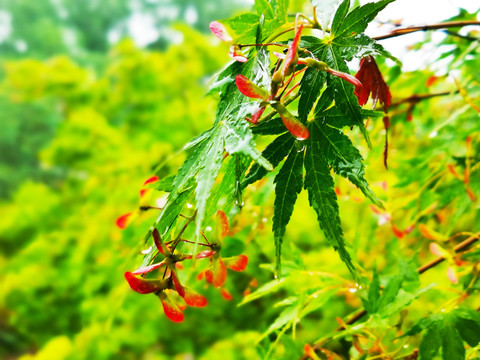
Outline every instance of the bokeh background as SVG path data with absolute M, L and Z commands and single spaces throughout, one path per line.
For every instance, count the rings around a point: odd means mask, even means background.
M 272 183 L 267 183 L 253 195 L 237 225 L 242 229 L 229 242 L 250 256 L 249 268 L 246 273 L 232 274 L 229 290 L 234 298 L 227 302 L 218 291 L 204 288 L 203 283 L 193 286 L 207 296 L 210 305 L 204 309 L 186 311 L 186 322 L 175 325 L 165 317 L 159 301 L 153 296 L 142 296 L 131 291 L 123 278 L 123 273 L 139 265 L 142 239 L 155 214 L 147 214 L 123 231 L 114 226 L 116 217 L 138 207 L 140 186 L 161 163 L 164 173 L 174 172 L 183 160 L 182 145 L 209 127 L 215 117 L 216 98 L 205 95 L 209 78 L 228 62 L 228 47 L 209 34 L 208 25 L 211 21 L 228 17 L 248 8 L 252 2 L 237 0 L 81 0 L 1 0 L 0 12 L 0 359 L 40 359 L 251 359 L 257 357 L 257 341 L 279 314 L 273 303 L 287 298 L 305 283 L 306 272 L 299 272 L 290 283 L 290 291 L 283 289 L 269 299 L 236 307 L 254 277 L 260 285 L 272 280 L 273 242 L 270 235 L 271 205 L 257 206 L 272 192 Z M 286 241 L 286 268 L 314 271 L 327 269 L 348 279 L 348 274 L 321 236 L 314 216 L 303 194 L 288 233 L 291 241 Z M 368 255 L 369 246 L 377 252 L 388 246 L 384 243 L 375 247 L 371 241 L 375 236 L 391 240 L 391 257 L 379 261 L 379 265 L 395 261 L 398 245 L 389 227 L 380 227 L 376 216 L 357 191 L 340 181 L 339 194 L 345 194 L 341 203 L 347 238 L 364 251 L 357 256 L 368 267 L 374 263 Z M 361 304 L 344 293 L 339 301 L 332 301 L 327 309 L 305 320 L 298 334 L 304 344 L 337 327 L 335 317 L 342 316 Z M 367 173 L 379 195 L 386 199 L 385 183 L 396 180 L 395 172 L 387 174 L 382 165 L 383 137 L 380 124 L 372 129 L 376 146 L 367 159 L 378 173 Z M 435 126 L 427 121 L 426 127 L 399 124 L 395 136 L 424 136 Z M 392 168 L 404 174 L 409 165 L 400 166 L 401 146 L 419 147 L 399 141 L 392 145 Z M 402 81 L 422 91 L 430 72 L 397 81 L 397 89 L 402 89 Z M 449 150 L 454 154 L 464 154 L 463 138 Z M 477 214 L 463 220 L 463 228 L 472 227 Z M 301 9 L 302 1 L 292 1 L 292 11 Z M 393 67 L 392 78 L 398 79 L 398 69 Z

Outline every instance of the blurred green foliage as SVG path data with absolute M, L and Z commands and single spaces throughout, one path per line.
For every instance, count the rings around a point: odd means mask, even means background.
M 180 147 L 210 126 L 215 116 L 216 98 L 204 96 L 208 78 L 227 62 L 227 47 L 183 24 L 174 28 L 184 36 L 182 44 L 170 45 L 159 36 L 149 50 L 139 48 L 127 38 L 110 47 L 108 31 L 118 31 L 121 36 L 129 34 L 126 23 L 133 10 L 123 1 L 48 1 L 6 0 L 13 28 L 10 37 L 0 43 L 2 61 L 0 93 L 0 357 L 8 359 L 182 359 L 192 355 L 201 359 L 249 359 L 268 354 L 274 358 L 300 358 L 305 344 L 326 336 L 337 327 L 336 317 L 344 317 L 365 303 L 380 301 L 354 284 L 333 250 L 325 242 L 304 192 L 300 196 L 287 231 L 284 253 L 284 280 L 272 280 L 274 248 L 271 232 L 273 178 L 254 186 L 245 195 L 245 207 L 232 223 L 237 233 L 225 241 L 234 253 L 240 247 L 251 258 L 247 273 L 229 274 L 228 289 L 235 299 L 225 302 L 219 292 L 189 278 L 189 285 L 202 292 L 210 303 L 205 309 L 187 309 L 185 323 L 173 324 L 165 318 L 158 298 L 132 293 L 122 275 L 139 264 L 144 234 L 157 214 L 146 212 L 123 232 L 113 226 L 116 217 L 138 207 L 141 183 L 157 169 L 163 174 L 173 173 L 185 158 Z M 378 282 L 386 286 L 402 267 L 409 269 L 432 258 L 427 241 L 418 226 L 400 239 L 392 233 L 391 222 L 403 230 L 413 223 L 425 224 L 447 238 L 461 232 L 479 232 L 480 214 L 478 203 L 469 199 L 464 183 L 446 170 L 450 163 L 462 174 L 468 160 L 477 165 L 480 143 L 478 114 L 470 103 L 480 95 L 478 51 L 466 40 L 452 35 L 443 41 L 457 50 L 445 47 L 444 58 L 449 57 L 449 66 L 432 86 L 425 85 L 434 73 L 431 69 L 402 74 L 398 67 L 380 64 L 396 100 L 427 92 L 457 91 L 454 83 L 447 81 L 446 72 L 455 68 L 463 92 L 420 102 L 412 108 L 413 122 L 406 121 L 407 102 L 391 110 L 389 172 L 383 168 L 383 123 L 371 121 L 368 125 L 373 144 L 371 152 L 359 145 L 366 157 L 367 177 L 377 195 L 385 200 L 391 223 L 374 213 L 358 191 L 341 178 L 337 179 L 344 232 L 367 283 L 375 265 L 379 270 Z M 372 349 L 378 340 L 393 347 L 398 328 L 410 326 L 417 319 L 457 300 L 456 292 L 464 288 L 478 295 L 478 276 L 460 268 L 460 285 L 449 283 L 443 264 L 420 279 L 410 277 L 406 281 L 408 291 L 398 293 L 394 304 L 412 301 L 407 319 L 405 309 L 389 318 L 374 317 L 358 326 L 366 332 L 363 347 Z M 209 20 L 229 16 L 228 1 L 171 1 L 169 6 L 177 7 L 181 19 L 192 5 L 198 13 L 197 29 L 205 31 Z M 480 168 L 472 164 L 471 191 L 480 197 Z M 326 344 L 333 349 L 349 349 L 353 336 Z M 158 10 L 159 1 L 138 1 L 141 11 Z M 157 28 L 166 27 L 164 15 L 157 11 Z M 421 341 L 417 339 L 398 354 L 408 354 Z M 473 140 L 472 154 L 467 154 L 465 139 L 470 135 Z M 350 134 L 355 144 L 363 144 L 359 134 Z M 438 284 L 433 290 L 420 294 L 430 283 Z M 260 288 L 249 287 L 250 280 L 257 279 Z M 469 298 L 466 305 L 478 306 L 478 300 Z M 253 292 L 243 298 L 245 289 Z

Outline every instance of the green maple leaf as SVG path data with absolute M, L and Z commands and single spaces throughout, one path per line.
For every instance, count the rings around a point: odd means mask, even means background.
M 292 146 L 289 154 L 278 174 L 275 178 L 274 183 L 276 184 L 275 189 L 274 211 L 273 220 L 273 230 L 276 248 L 276 271 L 278 276 L 281 277 L 281 247 L 286 228 L 294 209 L 294 205 L 297 199 L 298 194 L 301 192 L 303 184 L 303 159 L 304 155 L 303 146 L 299 151 L 295 145 Z
M 268 145 L 262 153 L 262 156 L 268 161 L 275 167 L 287 156 L 289 152 L 292 148 L 294 144 L 295 140 L 290 133 L 285 133 L 275 139 L 272 143 Z M 249 185 L 261 179 L 267 175 L 268 171 L 257 163 L 252 166 L 245 179 L 242 183 L 242 188 L 245 188 Z M 284 127 L 283 122 L 282 125 Z
M 243 13 L 243 14 L 227 19 L 221 20 L 220 22 L 225 25 L 229 26 L 233 31 L 232 37 L 234 38 L 235 43 L 242 44 L 240 43 L 247 44 L 255 43 L 257 36 L 258 27 L 260 23 L 260 15 L 253 13 Z
M 350 72 L 345 62 L 350 60 L 354 57 L 361 57 L 372 54 L 379 54 L 393 58 L 389 53 L 384 50 L 382 46 L 376 43 L 373 39 L 361 34 L 366 28 L 369 22 L 384 8 L 393 0 L 383 0 L 376 3 L 370 3 L 355 9 L 349 12 L 350 4 L 350 0 L 345 0 L 339 6 L 335 14 L 332 22 L 331 31 L 328 41 L 312 37 L 304 37 L 301 45 L 306 47 L 320 60 L 326 62 L 331 68 L 346 73 Z M 363 117 L 361 112 L 361 108 L 358 104 L 358 100 L 354 94 L 354 86 L 351 84 L 335 76 L 327 75 L 327 86 L 333 89 L 332 92 L 334 100 L 340 111 L 356 125 L 359 127 L 369 147 L 371 147 L 370 139 L 363 122 Z
M 242 44 L 249 44 L 260 43 L 269 37 L 280 27 L 287 21 L 287 13 L 289 2 L 289 0 L 256 0 L 254 6 L 256 13 L 246 13 L 227 19 L 221 20 L 220 22 L 230 27 L 237 36 L 233 36 L 235 43 Z
M 171 191 L 164 209 L 161 213 L 155 225 L 162 236 L 166 236 L 188 200 L 195 193 L 197 215 L 196 216 L 196 234 L 198 239 L 206 217 L 208 201 L 222 165 L 225 151 L 231 154 L 242 154 L 246 155 L 268 170 L 273 170 L 272 166 L 260 153 L 255 147 L 253 136 L 245 119 L 256 106 L 253 102 L 238 91 L 234 82 L 235 75 L 242 74 L 249 77 L 258 83 L 264 85 L 269 82 L 269 58 L 266 50 L 262 49 L 253 55 L 247 64 L 232 63 L 218 75 L 217 80 L 221 85 L 216 87 L 213 91 L 222 91 L 216 116 L 216 120 L 212 128 L 192 140 L 185 148 L 188 152 L 188 156 L 175 177 L 171 185 Z M 225 186 L 218 189 L 215 199 L 231 196 L 231 187 Z M 142 264 L 147 265 L 152 258 L 152 254 L 147 254 Z
M 287 22 L 287 12 L 289 4 L 289 0 L 255 0 L 255 7 L 259 15 L 262 16 L 261 21 L 264 24 L 261 28 L 261 36 L 257 36 L 258 42 L 268 41 L 268 38 L 277 31 L 283 25 Z
M 389 4 L 396 0 L 382 0 L 374 3 L 372 2 L 356 8 L 349 12 L 348 11 L 350 7 L 350 0 L 344 0 L 338 8 L 333 20 L 331 30 L 331 39 L 353 36 L 360 33 L 364 32 L 370 22 L 375 18 L 377 14 Z
M 330 23 L 335 12 L 337 5 L 341 3 L 342 0 L 311 0 L 311 5 L 317 7 L 316 12 L 317 10 L 317 17 L 323 30 L 328 29 Z
M 225 137 L 225 128 L 218 125 L 217 126 L 212 133 L 207 145 L 204 148 L 196 177 L 197 186 L 196 191 L 196 205 L 197 210 L 196 221 L 196 228 L 197 238 L 200 237 L 208 199 L 223 162 L 223 157 Z M 196 253 L 196 246 L 194 249 L 194 253 Z
M 419 350 L 420 359 L 434 359 L 441 350 L 443 360 L 461 360 L 465 359 L 465 347 L 463 343 L 466 342 L 469 346 L 474 347 L 480 343 L 480 315 L 475 310 L 463 308 L 460 308 L 448 313 L 435 314 L 422 319 L 418 322 L 406 333 L 401 337 L 410 336 L 424 331 Z
M 337 201 L 337 197 L 334 190 L 334 184 L 333 179 L 330 174 L 330 169 L 326 160 L 322 155 L 321 149 L 322 135 L 316 126 L 310 127 L 310 137 L 308 141 L 305 156 L 305 168 L 306 172 L 304 185 L 307 190 L 310 204 L 317 214 L 317 219 L 321 228 L 324 232 L 327 239 L 338 253 L 351 272 L 355 275 L 355 268 L 346 247 L 341 226 Z
M 418 273 L 415 265 L 411 262 L 400 262 L 399 267 L 400 271 L 393 276 L 387 277 L 387 279 L 383 284 L 383 290 L 381 285 L 380 278 L 375 268 L 372 280 L 370 283 L 367 299 L 362 299 L 365 308 L 370 315 L 376 314 L 379 318 L 387 318 L 393 314 L 398 312 L 407 306 L 422 293 L 429 289 L 429 287 L 420 290 L 420 282 Z
M 318 71 L 312 68 L 306 69 L 306 71 L 302 79 L 299 92 L 300 96 L 298 107 L 299 120 L 305 123 L 320 93 L 320 91 L 324 85 L 326 77 L 326 73 L 322 71 Z
M 364 177 L 365 171 L 362 157 L 360 153 L 347 136 L 341 131 L 328 125 L 328 116 L 322 119 L 318 119 L 311 125 L 317 128 L 319 139 L 319 146 L 329 165 L 333 168 L 334 172 L 343 177 L 346 178 L 361 190 L 365 196 L 378 206 L 383 207 L 383 205 L 370 188 Z

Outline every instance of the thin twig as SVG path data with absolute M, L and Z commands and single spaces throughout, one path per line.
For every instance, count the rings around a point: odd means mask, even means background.
M 468 238 L 459 244 L 454 248 L 454 252 L 457 253 L 461 252 L 479 240 L 480 240 L 480 233 L 477 233 Z M 422 266 L 417 269 L 418 273 L 421 274 L 440 263 L 446 260 L 445 259 L 444 257 L 439 257 L 428 263 Z
M 410 96 L 392 103 L 389 107 L 395 107 L 405 103 L 415 103 L 415 104 L 423 100 L 430 99 L 436 97 L 458 94 L 460 92 L 457 90 L 453 91 L 449 91 L 437 93 L 425 94 L 418 94 Z
M 289 46 L 285 44 L 273 43 L 266 43 L 264 44 L 238 44 L 238 47 L 241 49 L 245 47 L 254 47 L 252 46 L 258 47 L 258 46 L 262 47 L 275 46 L 287 48 Z
M 397 28 L 393 30 L 388 34 L 383 35 L 372 38 L 376 40 L 381 40 L 395 37 L 408 34 L 415 32 L 421 31 L 425 31 L 443 29 L 455 27 L 460 27 L 476 25 L 480 25 L 480 21 L 454 21 L 450 22 L 446 22 L 427 25 L 420 26 L 416 26 Z

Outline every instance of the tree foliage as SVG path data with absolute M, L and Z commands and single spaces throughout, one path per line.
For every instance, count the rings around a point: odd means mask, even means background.
M 349 1 L 320 1 L 256 0 L 251 11 L 209 24 L 211 31 L 224 43 L 212 46 L 205 37 L 186 27 L 181 28 L 185 41 L 162 52 L 139 49 L 128 39 L 114 46 L 104 67 L 91 68 L 63 55 L 44 60 L 20 59 L 4 63 L 0 99 L 19 121 L 1 145 L 11 150 L 25 131 L 31 132 L 20 148 L 40 170 L 35 179 L 24 179 L 23 172 L 14 176 L 18 190 L 1 204 L 0 308 L 8 315 L 0 321 L 0 339 L 5 357 L 38 358 L 166 358 L 191 352 L 201 358 L 308 358 L 473 359 L 478 357 L 480 325 L 479 309 L 480 219 L 479 113 L 478 34 L 471 26 L 478 14 L 463 10 L 451 19 L 438 46 L 440 55 L 428 66 L 412 72 L 402 71 L 401 62 L 382 47 L 382 40 L 420 29 L 395 27 L 386 36 L 373 37 L 364 33 L 377 14 L 395 0 L 383 0 L 360 5 Z M 48 137 L 38 138 L 28 124 L 36 113 Z M 220 69 L 229 52 L 231 59 L 205 87 L 205 77 Z M 420 51 L 434 42 L 429 36 L 415 47 Z M 19 151 L 3 162 L 9 166 L 23 155 Z M 85 47 L 94 52 L 107 46 L 91 44 Z M 419 30 L 438 31 L 441 26 L 426 26 Z M 288 9 L 305 11 L 292 17 Z M 10 175 L 0 179 L 9 184 Z

